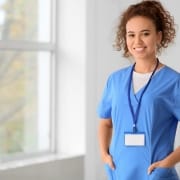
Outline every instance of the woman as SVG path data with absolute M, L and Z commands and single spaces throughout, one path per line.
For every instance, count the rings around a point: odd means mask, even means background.
M 124 57 L 132 57 L 134 61 L 134 65 L 121 69 L 111 74 L 108 79 L 102 98 L 98 107 L 98 114 L 101 119 L 99 126 L 99 142 L 102 159 L 105 164 L 106 171 L 110 180 L 178 180 L 179 178 L 174 167 L 180 160 L 180 146 L 174 150 L 174 142 L 177 125 L 180 118 L 180 74 L 169 67 L 161 63 L 157 56 L 163 48 L 167 48 L 169 43 L 173 42 L 175 35 L 175 31 L 173 18 L 168 11 L 167 12 L 159 1 L 151 0 L 146 0 L 139 3 L 132 5 L 122 14 L 120 23 L 118 27 L 115 46 L 120 50 L 124 50 Z

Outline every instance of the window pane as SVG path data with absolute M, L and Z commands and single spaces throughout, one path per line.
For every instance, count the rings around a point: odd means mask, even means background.
M 50 89 L 51 66 L 50 53 L 46 52 L 18 52 L 7 51 L 0 54 L 1 63 L 0 70 L 0 139 L 0 159 L 16 155 L 36 153 L 38 152 L 47 151 L 50 149 Z
M 15 40 L 36 41 L 49 42 L 50 40 L 50 25 L 51 11 L 50 0 L 0 0 L 0 40 Z

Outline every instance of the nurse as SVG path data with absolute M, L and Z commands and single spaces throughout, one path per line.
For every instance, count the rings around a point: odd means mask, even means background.
M 180 160 L 180 147 L 174 148 L 174 142 L 178 122 L 180 119 L 180 74 L 161 62 L 158 58 L 158 54 L 171 43 L 172 43 L 175 37 L 175 30 L 173 17 L 170 14 L 162 5 L 159 1 L 151 0 L 145 0 L 141 2 L 130 6 L 121 16 L 116 38 L 115 47 L 119 50 L 124 50 L 124 57 L 131 57 L 134 61 L 133 65 L 119 70 L 111 74 L 108 79 L 100 102 L 98 108 L 98 115 L 100 119 L 98 134 L 101 157 L 102 157 L 109 180 L 180 180 L 174 167 Z

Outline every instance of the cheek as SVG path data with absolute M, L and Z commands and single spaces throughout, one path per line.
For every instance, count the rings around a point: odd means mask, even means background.
M 155 42 L 151 42 L 151 47 L 152 49 L 156 49 L 157 45 L 158 44 L 154 41 Z
M 152 39 L 154 40 L 150 39 L 152 40 L 146 41 L 146 44 L 152 49 L 156 49 L 157 45 L 157 44 L 156 40 Z
M 126 44 L 128 49 L 132 46 L 132 42 L 130 40 L 126 40 Z

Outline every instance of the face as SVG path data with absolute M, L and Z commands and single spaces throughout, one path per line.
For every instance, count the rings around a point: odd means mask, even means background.
M 156 31 L 156 28 L 152 20 L 149 19 L 145 17 L 139 16 L 135 17 L 134 17 L 129 20 L 126 25 L 126 41 L 128 49 L 130 53 L 133 57 L 135 60 L 142 59 L 148 60 L 156 57 L 156 50 L 157 46 L 161 41 L 162 33 Z

